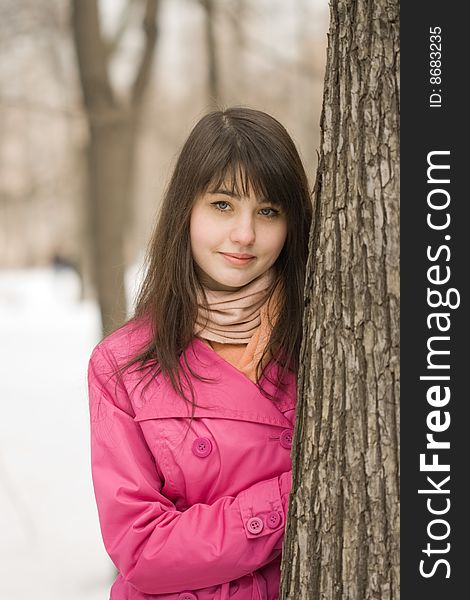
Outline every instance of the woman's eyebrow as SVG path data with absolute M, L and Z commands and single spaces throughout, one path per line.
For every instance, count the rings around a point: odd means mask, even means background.
M 211 190 L 210 193 L 213 194 L 222 194 L 227 195 L 234 198 L 240 199 L 240 196 L 234 192 L 224 189 L 217 188 L 219 189 Z
M 241 200 L 241 197 L 236 193 L 230 190 L 225 189 L 221 188 L 216 188 L 218 189 L 212 190 L 208 193 L 216 195 L 217 194 L 226 195 L 232 198 L 239 200 Z M 260 198 L 256 198 L 258 204 L 269 202 L 269 201 L 262 197 Z

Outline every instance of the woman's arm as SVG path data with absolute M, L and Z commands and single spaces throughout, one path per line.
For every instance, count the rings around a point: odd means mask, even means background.
M 232 580 L 250 573 L 270 561 L 279 553 L 284 533 L 286 502 L 291 487 L 291 472 L 255 484 L 234 496 L 222 497 L 212 504 L 195 504 L 183 512 L 178 511 L 173 503 L 161 494 L 163 485 L 157 467 L 138 424 L 127 410 L 129 399 L 123 386 L 108 378 L 113 367 L 99 347 L 94 351 L 89 364 L 89 389 L 91 428 L 92 474 L 103 539 L 108 553 L 124 578 L 140 591 L 150 594 L 168 593 L 211 586 Z M 275 514 L 281 516 L 278 524 Z

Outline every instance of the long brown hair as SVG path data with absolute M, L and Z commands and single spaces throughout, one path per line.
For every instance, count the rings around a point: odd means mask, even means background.
M 185 388 L 190 391 L 194 414 L 195 401 L 190 377 L 208 380 L 192 371 L 186 359 L 185 350 L 193 338 L 197 310 L 197 292 L 201 286 L 197 276 L 191 250 L 189 230 L 191 211 L 195 200 L 201 195 L 231 181 L 232 191 L 241 196 L 247 194 L 249 189 L 281 207 L 286 216 L 288 230 L 284 246 L 274 266 L 275 280 L 271 294 L 277 287 L 282 291 L 278 317 L 263 355 L 257 366 L 258 386 L 262 374 L 261 364 L 266 365 L 265 357 L 276 361 L 281 366 L 276 384 L 279 388 L 287 368 L 296 372 L 302 332 L 303 291 L 309 232 L 312 210 L 307 178 L 295 145 L 284 127 L 275 119 L 264 112 L 243 107 L 234 107 L 207 114 L 195 125 L 181 151 L 161 206 L 160 215 L 147 249 L 145 264 L 146 272 L 136 300 L 133 319 L 144 317 L 150 320 L 153 335 L 146 347 L 122 368 L 120 372 L 138 362 L 143 370 L 150 367 L 152 378 L 161 373 L 168 376 L 174 389 L 186 400 Z

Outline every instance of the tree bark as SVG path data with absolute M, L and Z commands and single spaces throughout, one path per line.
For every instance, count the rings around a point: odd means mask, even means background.
M 108 61 L 113 44 L 106 44 L 100 29 L 97 0 L 73 0 L 72 22 L 82 90 L 89 128 L 88 167 L 88 207 L 90 218 L 94 281 L 101 313 L 103 335 L 107 334 L 125 321 L 127 311 L 124 280 L 125 264 L 124 242 L 127 228 L 132 220 L 130 196 L 132 192 L 136 147 L 137 124 L 140 116 L 144 93 L 148 83 L 157 36 L 156 18 L 159 0 L 147 0 L 143 22 L 146 39 L 132 88 L 126 100 L 117 100 L 108 75 Z
M 314 217 L 310 239 L 305 292 L 304 336 L 300 359 L 297 420 L 292 453 L 293 481 L 282 566 L 281 599 L 336 600 L 399 599 L 399 162 L 399 0 L 332 0 L 330 7 L 330 28 L 321 125 L 322 134 L 320 158 L 314 193 Z

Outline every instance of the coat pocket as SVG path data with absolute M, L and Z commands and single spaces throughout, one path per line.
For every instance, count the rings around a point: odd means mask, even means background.
M 177 413 L 172 415 L 165 411 L 165 415 L 161 416 L 158 411 L 151 412 L 147 409 L 144 415 L 140 414 L 135 417 L 155 459 L 156 466 L 165 484 L 165 491 L 176 505 L 182 509 L 196 503 L 210 503 L 225 493 L 224 484 L 221 480 L 221 457 L 219 440 L 221 436 L 214 433 L 213 428 L 217 429 L 217 422 L 213 420 L 196 418 L 191 421 L 188 417 L 182 417 Z

